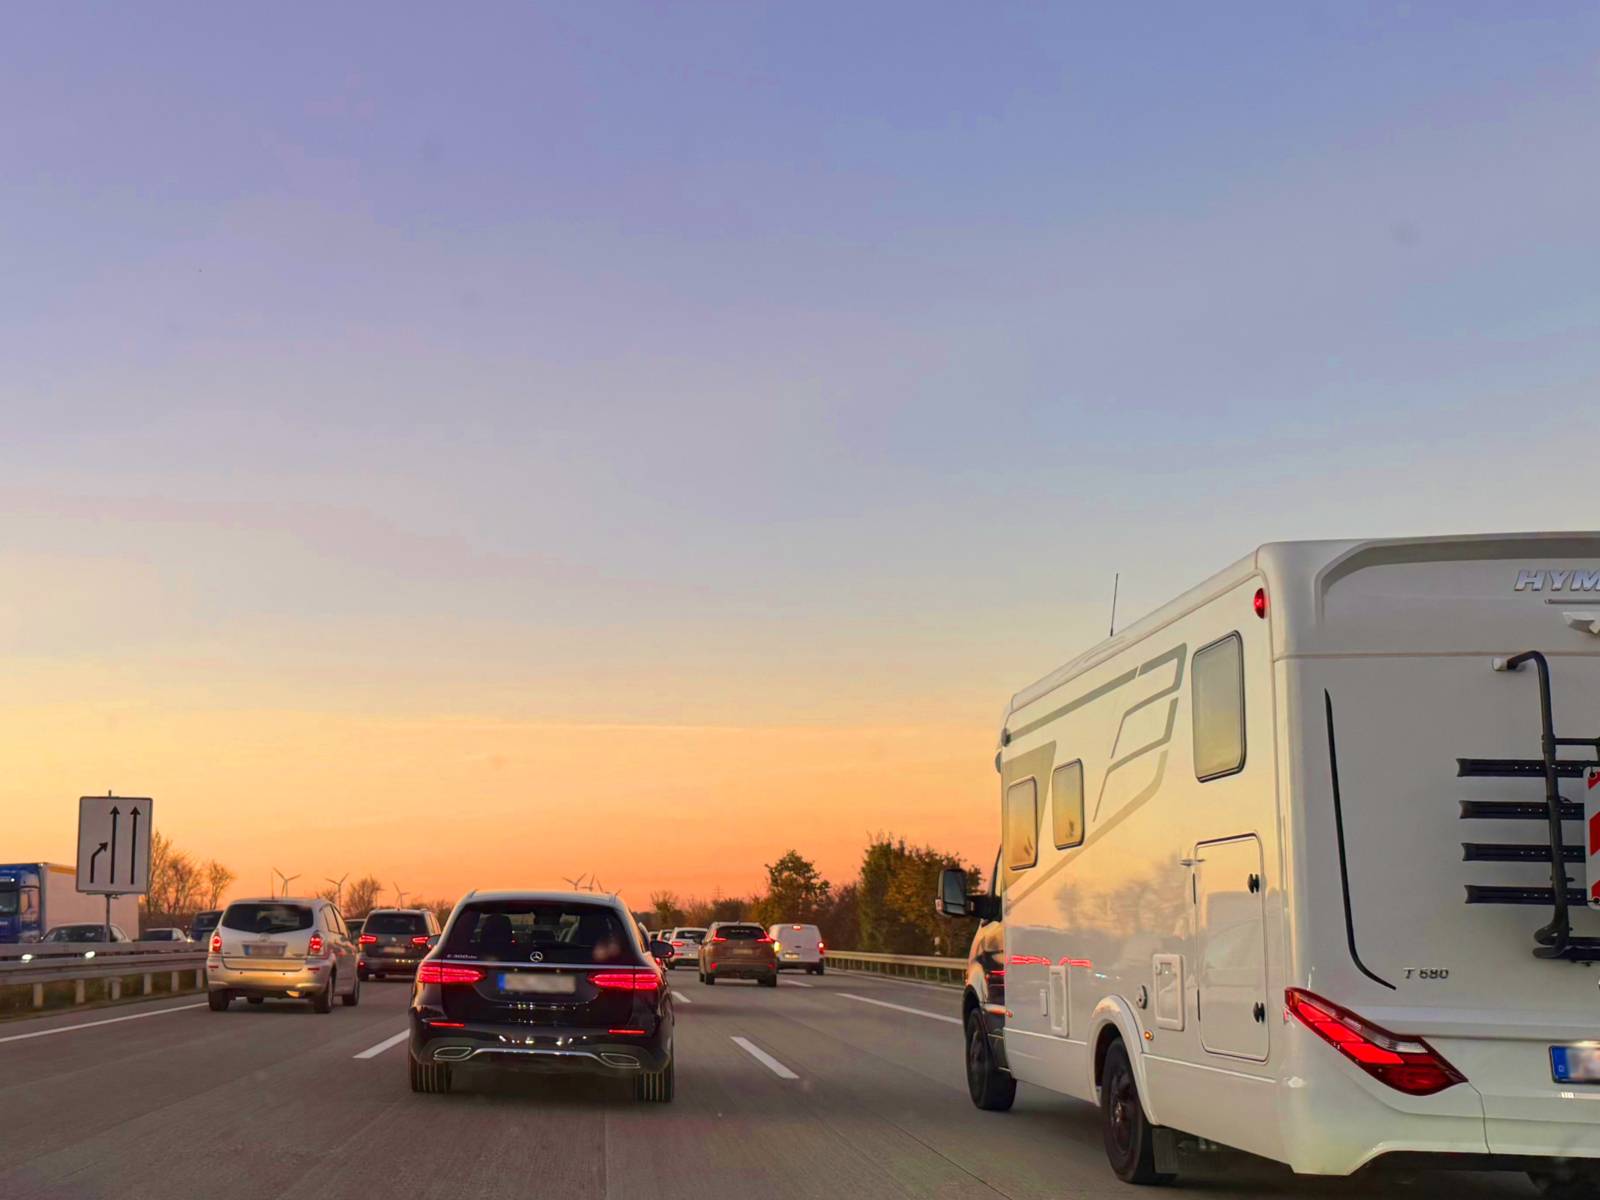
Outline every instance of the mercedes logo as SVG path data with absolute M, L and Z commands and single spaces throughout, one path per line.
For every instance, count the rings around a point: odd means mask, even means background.
M 529 956 L 530 961 L 535 962 L 542 962 L 544 958 L 542 951 L 535 950 Z

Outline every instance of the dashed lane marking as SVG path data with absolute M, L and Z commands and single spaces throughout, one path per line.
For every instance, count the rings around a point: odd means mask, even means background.
M 739 1036 L 732 1036 L 731 1040 L 742 1049 L 771 1070 L 776 1075 L 780 1078 L 788 1080 L 797 1080 L 799 1076 L 782 1063 L 755 1045 L 746 1038 Z
M 409 1030 L 404 1030 L 354 1055 L 354 1059 L 371 1059 L 406 1040 L 409 1035 Z
M 843 992 L 837 992 L 833 994 L 860 1002 L 958 1025 L 962 1024 L 961 1020 L 956 1017 L 857 995 Z
M 0 1043 L 11 1042 L 49 1036 L 83 1029 L 96 1027 L 206 1007 L 207 1003 L 196 1003 L 118 1017 L 99 1020 L 26 1033 L 0 1037 Z

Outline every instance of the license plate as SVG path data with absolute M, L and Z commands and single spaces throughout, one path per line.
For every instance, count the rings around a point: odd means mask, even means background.
M 385 948 L 383 952 L 386 955 L 395 956 L 399 956 L 406 953 L 406 948 L 399 946 L 391 946 Z
M 797 959 L 801 956 L 796 952 L 786 952 L 784 956 L 787 959 Z
M 246 944 L 244 948 L 246 956 L 277 957 L 282 957 L 286 948 L 284 943 L 270 943 L 264 944 L 256 943 L 254 944 Z
M 528 973 L 502 973 L 499 980 L 501 991 L 513 993 L 553 994 L 572 994 L 575 990 L 575 981 L 571 975 L 555 975 Z
M 1600 1084 L 1600 1043 L 1586 1045 L 1564 1046 L 1551 1046 L 1550 1053 L 1553 1079 L 1558 1082 L 1573 1083 Z

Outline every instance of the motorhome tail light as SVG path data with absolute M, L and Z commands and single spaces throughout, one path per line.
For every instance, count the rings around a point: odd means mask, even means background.
M 375 935 L 363 933 L 358 937 L 359 945 L 364 946 L 377 944 L 378 939 Z
M 313 933 L 308 941 L 306 957 L 322 957 L 325 952 L 325 943 L 320 933 Z
M 651 992 L 659 990 L 661 981 L 654 971 L 603 971 L 592 974 L 589 979 L 598 989 L 628 991 Z
M 418 968 L 416 978 L 418 983 L 439 984 L 472 984 L 480 982 L 485 978 L 485 974 L 480 968 L 444 962 L 425 960 Z
M 413 946 L 422 947 L 428 945 L 429 937 L 422 935 L 412 936 L 410 941 Z
M 210 939 L 209 946 L 209 953 L 214 954 L 220 954 L 222 950 L 222 940 L 220 932 L 213 932 Z
M 1395 1034 L 1374 1025 L 1346 1009 L 1302 989 L 1286 989 L 1286 1011 L 1374 1078 L 1398 1091 L 1415 1096 L 1431 1095 L 1467 1080 L 1421 1038 Z
M 1268 610 L 1267 594 L 1264 588 L 1259 588 L 1254 592 L 1253 605 L 1254 611 L 1258 618 L 1265 618 Z

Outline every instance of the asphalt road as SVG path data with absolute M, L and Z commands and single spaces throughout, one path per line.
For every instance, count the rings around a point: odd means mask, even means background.
M 409 1092 L 401 1031 L 409 984 L 368 982 L 360 1006 L 320 1016 L 299 1005 L 236 1006 L 223 1015 L 187 998 L 0 1024 L 0 1197 L 213 1198 L 552 1197 L 560 1200 L 751 1197 L 1054 1197 L 1150 1195 L 1115 1181 L 1104 1161 L 1096 1109 L 1025 1086 L 1009 1114 L 979 1113 L 965 1095 L 956 992 L 855 974 L 785 978 L 777 991 L 730 981 L 710 989 L 678 971 L 677 1100 L 669 1105 L 636 1104 L 625 1089 L 600 1082 L 505 1076 L 476 1082 L 460 1072 L 455 1094 L 429 1097 Z M 1274 1165 L 1236 1157 L 1198 1162 L 1168 1194 L 1227 1197 L 1532 1196 L 1521 1176 L 1420 1174 L 1412 1178 L 1304 1179 Z

